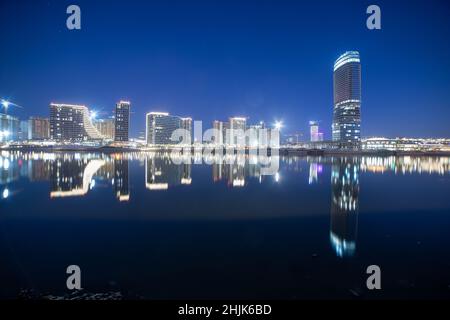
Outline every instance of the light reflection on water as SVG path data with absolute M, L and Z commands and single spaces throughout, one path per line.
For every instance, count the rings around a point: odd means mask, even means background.
M 440 194 L 432 194 L 449 190 L 450 157 L 327 157 L 319 156 L 297 157 L 276 157 L 280 170 L 270 177 L 261 173 L 262 166 L 255 156 L 236 155 L 223 157 L 211 156 L 206 161 L 198 154 L 192 156 L 182 155 L 183 164 L 174 164 L 169 154 L 153 153 L 121 153 L 113 154 L 91 153 L 27 153 L 2 151 L 0 158 L 1 219 L 20 217 L 25 219 L 42 215 L 54 219 L 71 215 L 83 221 L 94 217 L 136 219 L 179 220 L 192 219 L 199 221 L 212 219 L 238 221 L 246 221 L 282 218 L 299 218 L 317 215 L 329 215 L 328 247 L 339 260 L 354 257 L 358 251 L 358 224 L 361 213 L 373 210 L 394 211 L 423 210 L 427 208 L 444 210 L 447 214 L 450 206 L 449 201 Z M 429 187 L 429 191 L 423 192 L 411 188 L 408 176 Z M 36 201 L 36 206 L 45 206 L 45 213 L 31 211 L 23 201 Z M 431 203 L 426 204 L 417 197 L 427 195 Z M 48 195 L 44 198 L 39 198 L 38 193 Z M 33 185 L 40 185 L 39 190 L 33 189 Z M 66 212 L 61 215 L 61 205 Z M 389 198 L 393 192 L 396 198 Z

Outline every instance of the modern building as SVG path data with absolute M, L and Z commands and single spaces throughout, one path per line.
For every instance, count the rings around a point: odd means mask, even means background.
M 18 118 L 7 114 L 0 113 L 0 142 L 16 141 L 18 138 L 20 127 L 20 122 Z
M 50 106 L 50 139 L 58 141 L 79 142 L 89 140 L 101 140 L 104 138 L 91 122 L 89 110 L 86 106 L 82 105 L 61 104 L 51 103 Z
M 218 136 L 213 137 L 211 142 L 216 145 L 222 145 L 224 144 L 225 130 L 226 126 L 224 122 L 223 121 L 215 120 L 213 122 L 213 129 L 217 131 L 215 132 L 218 133 Z
M 28 140 L 29 134 L 29 128 L 28 121 L 26 120 L 21 120 L 19 123 L 18 139 L 16 139 L 20 141 L 24 141 Z
M 32 117 L 30 117 L 28 121 L 28 139 L 31 140 L 46 140 L 50 138 L 50 122 L 48 118 Z
M 349 51 L 340 56 L 336 61 L 334 65 L 334 73 L 333 77 L 334 91 L 334 104 L 332 130 L 332 140 L 339 143 L 341 148 L 350 148 L 348 149 L 360 148 L 361 136 L 361 69 L 360 56 L 357 51 Z
M 125 142 L 129 141 L 130 116 L 130 111 L 131 103 L 128 101 L 120 101 L 116 104 L 115 113 L 115 127 L 114 140 L 117 142 Z
M 186 130 L 184 137 L 183 135 L 183 140 L 185 143 L 186 144 L 191 144 L 194 142 L 193 139 L 193 133 L 192 118 L 188 117 L 186 118 L 181 118 L 181 128 L 185 130 Z
M 107 118 L 109 119 L 101 119 L 95 120 L 93 124 L 97 129 L 104 137 L 105 139 L 114 140 L 115 130 L 115 119 L 111 118 Z
M 319 122 L 317 121 L 311 121 L 309 122 L 310 130 L 310 141 L 313 142 L 318 142 L 319 140 Z
M 178 129 L 182 128 L 182 118 L 175 116 L 170 115 L 169 113 L 159 112 L 151 112 L 146 114 L 146 141 L 147 145 L 165 145 L 178 144 L 180 141 L 172 141 L 171 137 L 174 131 Z
M 233 145 L 235 146 L 239 144 L 244 144 L 245 142 L 244 138 L 244 134 L 246 130 L 246 123 L 247 119 L 243 117 L 233 117 L 229 118 L 229 130 L 227 130 L 227 133 L 225 143 L 229 145 Z

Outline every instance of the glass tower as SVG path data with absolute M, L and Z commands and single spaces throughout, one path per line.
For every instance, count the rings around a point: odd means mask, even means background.
M 333 141 L 337 142 L 341 148 L 360 148 L 361 136 L 360 130 L 361 128 L 361 68 L 359 52 L 355 51 L 351 51 L 345 53 L 338 58 L 334 65 L 334 74 L 333 78 L 334 92 L 334 104 L 332 130 L 332 135 Z

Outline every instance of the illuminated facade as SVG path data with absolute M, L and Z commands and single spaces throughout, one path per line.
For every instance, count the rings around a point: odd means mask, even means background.
M 190 126 L 192 129 L 192 120 L 189 118 L 181 118 L 177 116 L 173 116 L 168 113 L 158 112 L 151 112 L 146 115 L 146 141 L 147 145 L 171 145 L 178 144 L 180 141 L 173 141 L 171 138 L 174 131 L 178 129 L 182 129 L 184 125 L 187 129 Z
M 19 119 L 13 116 L 5 114 L 0 114 L 0 142 L 14 141 L 17 140 L 20 129 L 20 123 Z
M 194 142 L 193 139 L 193 133 L 192 118 L 186 117 L 188 118 L 181 118 L 181 128 L 187 131 L 185 133 L 183 136 L 183 140 L 185 143 L 186 144 L 191 144 Z
M 114 140 L 115 132 L 115 119 L 99 119 L 94 122 L 94 125 L 97 129 L 105 138 L 105 139 Z
M 79 142 L 89 140 L 101 140 L 104 138 L 91 122 L 89 110 L 85 105 L 56 104 L 52 103 L 50 106 L 50 139 L 58 141 L 64 141 Z
M 320 141 L 319 138 L 319 122 L 317 121 L 311 121 L 309 122 L 310 130 L 310 141 L 312 142 L 316 142 Z
M 46 140 L 50 138 L 50 122 L 48 118 L 31 117 L 28 121 L 28 139 L 31 140 Z
M 129 137 L 130 115 L 130 111 L 131 103 L 127 101 L 120 101 L 116 104 L 115 113 L 115 125 L 114 140 L 117 142 L 125 142 L 129 141 Z
M 334 107 L 333 112 L 332 135 L 333 141 L 338 142 L 341 148 L 360 149 L 361 135 L 361 67 L 359 52 L 354 51 L 350 51 L 340 56 L 336 61 L 334 65 L 333 86 L 334 84 Z
M 239 144 L 245 144 L 244 134 L 246 129 L 246 118 L 242 117 L 233 117 L 229 118 L 229 130 L 227 130 L 227 132 L 225 142 L 226 144 L 235 146 Z

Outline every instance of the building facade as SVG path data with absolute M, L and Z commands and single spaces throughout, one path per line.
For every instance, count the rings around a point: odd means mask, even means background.
M 46 140 L 50 138 L 50 122 L 48 118 L 31 117 L 28 121 L 28 139 L 31 140 Z
M 186 130 L 184 136 L 183 135 L 183 140 L 185 144 L 191 144 L 194 142 L 193 139 L 193 127 L 192 118 L 188 117 L 186 118 L 181 118 L 181 128 L 185 130 Z
M 169 113 L 157 112 L 151 112 L 146 114 L 146 141 L 147 145 L 167 145 L 176 144 L 180 141 L 171 141 L 172 133 L 176 130 L 182 128 L 182 121 L 180 117 L 170 115 Z
M 332 135 L 332 140 L 339 143 L 341 148 L 360 149 L 361 140 L 361 66 L 359 53 L 355 51 L 351 51 L 345 53 L 338 58 L 334 65 L 333 86 L 334 84 L 334 107 L 333 112 Z
M 235 146 L 239 144 L 245 144 L 245 136 L 240 137 L 241 134 L 245 133 L 246 129 L 246 121 L 247 119 L 243 117 L 232 117 L 230 118 L 229 119 L 229 130 L 226 131 L 227 133 L 226 141 L 225 142 L 226 144 Z
M 116 104 L 115 113 L 115 127 L 114 140 L 117 142 L 125 142 L 129 141 L 130 116 L 130 111 L 131 103 L 128 101 L 120 101 Z
M 101 140 L 104 138 L 91 122 L 89 110 L 86 106 L 81 105 L 59 104 L 52 103 L 50 106 L 50 139 L 58 141 L 78 142 L 90 140 Z
M 93 122 L 94 125 L 97 129 L 105 138 L 106 139 L 110 140 L 114 140 L 115 130 L 115 119 L 99 119 Z
M 1 113 L 0 114 L 0 142 L 16 141 L 18 139 L 20 128 L 20 122 L 18 118 L 13 116 Z

